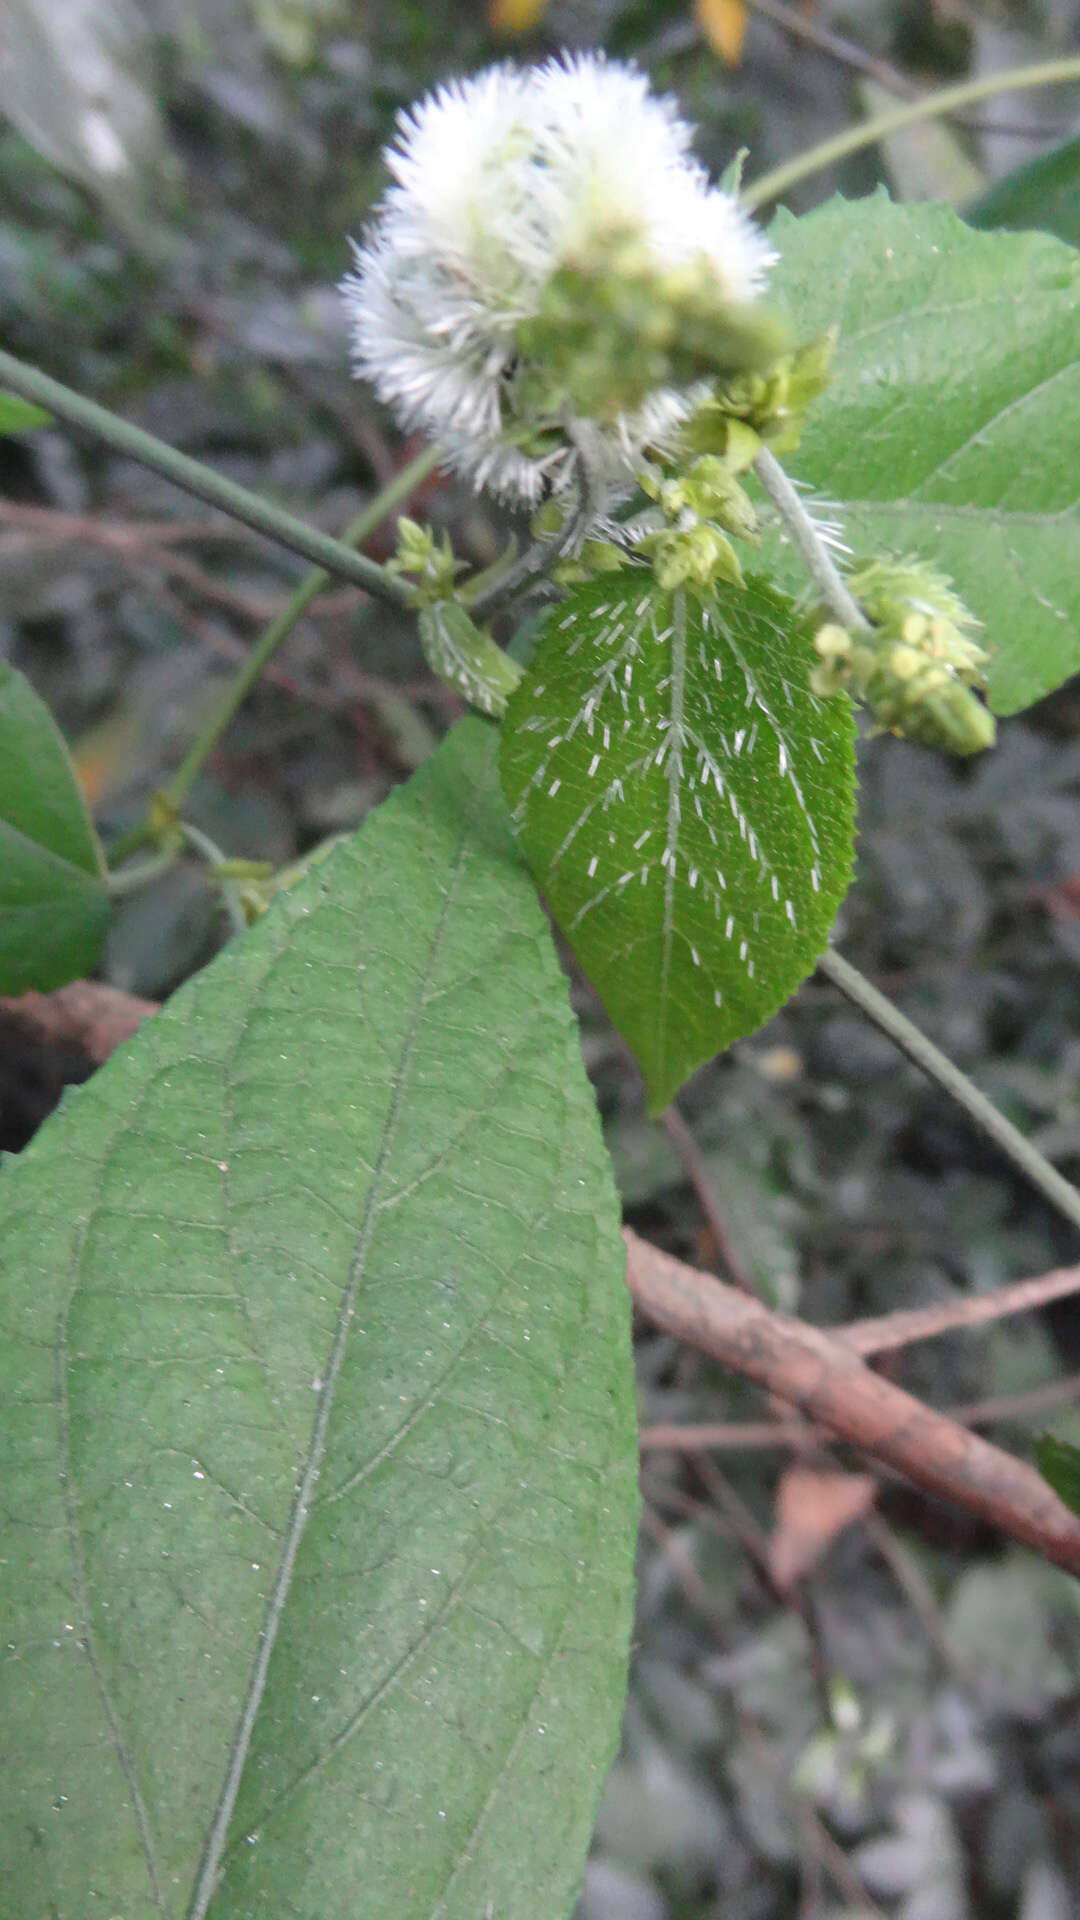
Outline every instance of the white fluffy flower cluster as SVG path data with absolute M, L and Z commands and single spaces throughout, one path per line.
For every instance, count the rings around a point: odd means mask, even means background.
M 544 452 L 516 445 L 506 394 L 518 357 L 516 332 L 537 314 L 544 289 L 563 262 L 590 257 L 593 242 L 630 231 L 660 273 L 705 258 L 726 301 L 744 306 L 758 296 L 773 256 L 759 232 L 688 154 L 691 132 L 669 100 L 653 97 L 641 72 L 594 56 L 560 59 L 523 72 L 504 65 L 441 88 L 401 118 L 397 143 L 385 155 L 394 178 L 343 288 L 350 313 L 356 367 L 409 429 L 420 429 L 443 447 L 454 469 L 507 498 L 535 502 L 548 487 L 567 484 L 580 442 L 570 424 Z M 663 389 L 589 439 L 614 478 L 628 476 L 636 453 L 669 433 L 693 403 L 688 393 Z

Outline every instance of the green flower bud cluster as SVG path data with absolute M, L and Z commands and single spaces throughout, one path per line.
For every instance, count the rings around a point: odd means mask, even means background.
M 684 472 L 651 484 L 647 475 L 642 479 L 643 490 L 658 501 L 667 517 L 674 522 L 689 512 L 701 520 L 713 521 L 737 536 L 747 538 L 757 544 L 759 540 L 758 519 L 753 504 L 736 477 L 738 469 L 732 462 L 715 455 L 703 455 Z
M 738 557 L 729 540 L 716 526 L 705 521 L 687 527 L 666 529 L 645 535 L 638 544 L 650 556 L 658 585 L 667 592 L 685 584 L 705 593 L 717 579 L 740 588 L 744 583 Z
M 749 465 L 763 444 L 779 454 L 797 447 L 808 407 L 829 384 L 837 334 L 831 328 L 803 346 L 777 358 L 766 368 L 747 369 L 719 382 L 708 399 L 693 414 L 681 433 L 684 444 L 691 450 L 735 457 L 743 467 Z
M 415 575 L 417 579 L 411 583 L 413 604 L 418 607 L 426 607 L 451 596 L 457 575 L 465 568 L 465 563 L 455 558 L 447 533 L 439 541 L 430 527 L 422 526 L 403 515 L 397 522 L 398 543 L 395 554 L 386 564 L 386 572 L 399 576 Z
M 682 389 L 717 375 L 740 375 L 772 363 L 785 340 L 776 320 L 756 305 L 737 304 L 726 299 L 716 269 L 706 255 L 676 268 L 659 269 L 638 231 L 616 229 L 583 260 L 569 259 L 556 269 L 543 289 L 538 312 L 516 329 L 520 369 L 509 390 L 510 412 L 526 421 L 570 412 L 605 424 L 634 411 L 659 390 Z
M 809 678 L 812 692 L 829 695 L 843 688 L 869 707 L 880 729 L 959 756 L 980 752 L 994 743 L 995 721 L 976 691 L 985 685 L 986 650 L 972 636 L 978 623 L 943 576 L 916 560 L 872 561 L 858 564 L 848 577 L 848 585 L 874 623 L 871 631 L 854 633 L 831 621 L 818 628 L 814 643 L 818 658 Z
M 640 532 L 634 543 L 637 550 L 649 556 L 658 584 L 667 591 L 686 584 L 704 593 L 717 580 L 739 587 L 743 585 L 741 566 L 727 533 L 759 543 L 758 520 L 752 503 L 736 477 L 733 461 L 709 453 L 695 460 L 684 472 L 663 477 L 647 470 L 639 477 L 643 491 L 658 504 L 657 524 Z

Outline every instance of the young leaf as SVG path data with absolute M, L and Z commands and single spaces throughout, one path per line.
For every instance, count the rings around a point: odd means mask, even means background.
M 771 230 L 782 257 L 770 287 L 807 337 L 834 322 L 840 326 L 832 386 L 811 412 L 791 470 L 839 507 L 847 541 L 857 553 L 914 554 L 939 564 L 986 627 L 990 704 L 999 715 L 1020 711 L 1080 668 L 1080 505 L 1073 452 L 1080 429 L 1080 255 L 1043 234 L 973 233 L 942 205 L 895 206 L 883 192 L 855 204 L 837 200 L 799 221 L 782 213 Z M 781 563 L 786 585 L 803 578 L 793 555 Z
M 1080 1514 L 1080 1448 L 1053 1435 L 1045 1434 L 1037 1442 L 1036 1459 L 1039 1470 L 1043 1477 L 1065 1503 L 1075 1512 Z
M 624 1261 L 613 1189 L 553 943 L 498 797 L 490 733 L 467 721 L 414 780 L 180 993 L 55 1116 L 0 1181 L 4 1486 L 2 1726 L 13 1772 L 0 1809 L 0 1873 L 6 1914 L 123 1915 L 125 1920 L 479 1920 L 562 1920 L 572 1903 L 621 1712 L 632 1587 L 636 1449 Z
M 684 592 L 664 593 L 644 574 L 628 572 L 577 588 L 551 612 L 530 669 L 509 703 L 501 747 L 502 778 L 528 858 L 562 928 L 643 1068 L 653 1110 L 662 1109 L 689 1074 L 718 1051 L 760 1026 L 811 970 L 827 938 L 850 876 L 853 826 L 853 727 L 847 699 L 820 701 L 807 688 L 813 649 L 790 601 L 757 579 L 744 592 L 720 587 L 704 603 Z
M 0 436 L 36 428 L 49 422 L 51 417 L 44 409 L 0 388 Z
M 29 989 L 50 990 L 94 968 L 110 913 L 100 849 L 64 742 L 49 713 L 22 675 L 0 660 L 0 994 L 16 994 Z

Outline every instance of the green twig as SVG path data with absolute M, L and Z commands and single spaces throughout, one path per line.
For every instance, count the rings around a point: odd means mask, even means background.
M 956 1101 L 980 1129 L 1071 1224 L 1080 1229 L 1080 1193 L 940 1049 L 925 1036 L 903 1013 L 833 948 L 828 948 L 817 963 L 820 971 L 911 1060 Z
M 184 840 L 206 861 L 212 876 L 217 884 L 234 934 L 245 933 L 248 923 L 238 888 L 224 870 L 229 864 L 223 850 L 200 829 L 188 822 L 180 822 L 178 829 Z
M 77 428 L 87 431 L 117 452 L 146 465 L 171 482 L 325 569 L 327 574 L 344 579 L 397 606 L 409 605 L 407 590 L 378 564 L 249 490 L 242 487 L 0 349 L 0 387 L 6 387 Z
M 269 623 L 189 749 L 164 791 L 170 806 L 179 810 L 212 751 L 275 653 L 315 599 L 326 588 L 330 575 L 321 567 L 316 567 L 302 580 L 278 615 Z M 383 488 L 340 537 L 343 545 L 350 548 L 359 544 L 405 499 L 439 462 L 439 450 L 428 448 L 411 461 Z
M 119 871 L 109 871 L 107 878 L 107 889 L 110 899 L 122 898 L 151 884 L 170 870 L 176 861 L 180 850 L 180 839 L 175 835 L 172 842 L 144 860 L 123 866 Z
M 853 153 L 923 120 L 939 117 L 961 107 L 1003 93 L 1080 81 L 1080 57 L 1075 56 L 975 77 L 889 110 L 826 140 L 767 173 L 743 191 L 742 203 L 751 211 L 779 198 L 792 186 Z

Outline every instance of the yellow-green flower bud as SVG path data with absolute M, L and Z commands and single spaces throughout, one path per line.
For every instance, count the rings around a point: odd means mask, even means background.
M 723 533 L 710 524 L 700 523 L 684 529 L 668 529 L 646 536 L 639 544 L 642 549 L 650 553 L 658 585 L 667 592 L 685 584 L 703 591 L 719 580 L 740 588 L 745 584 L 736 553 Z
M 827 623 L 818 629 L 814 637 L 814 646 L 824 661 L 850 660 L 852 649 L 852 640 L 848 630 L 836 623 Z
M 688 421 L 681 437 L 691 451 L 721 453 L 738 471 L 751 463 L 762 443 L 782 452 L 797 446 L 807 408 L 829 383 L 829 370 L 837 333 L 832 329 L 762 369 L 749 369 L 716 384 L 711 395 Z
M 422 526 L 403 515 L 397 523 L 398 543 L 395 554 L 386 564 L 386 571 L 394 575 L 416 575 L 412 590 L 414 605 L 426 606 L 446 597 L 452 592 L 455 578 L 465 564 L 454 557 L 448 533 L 438 542 L 431 528 Z

